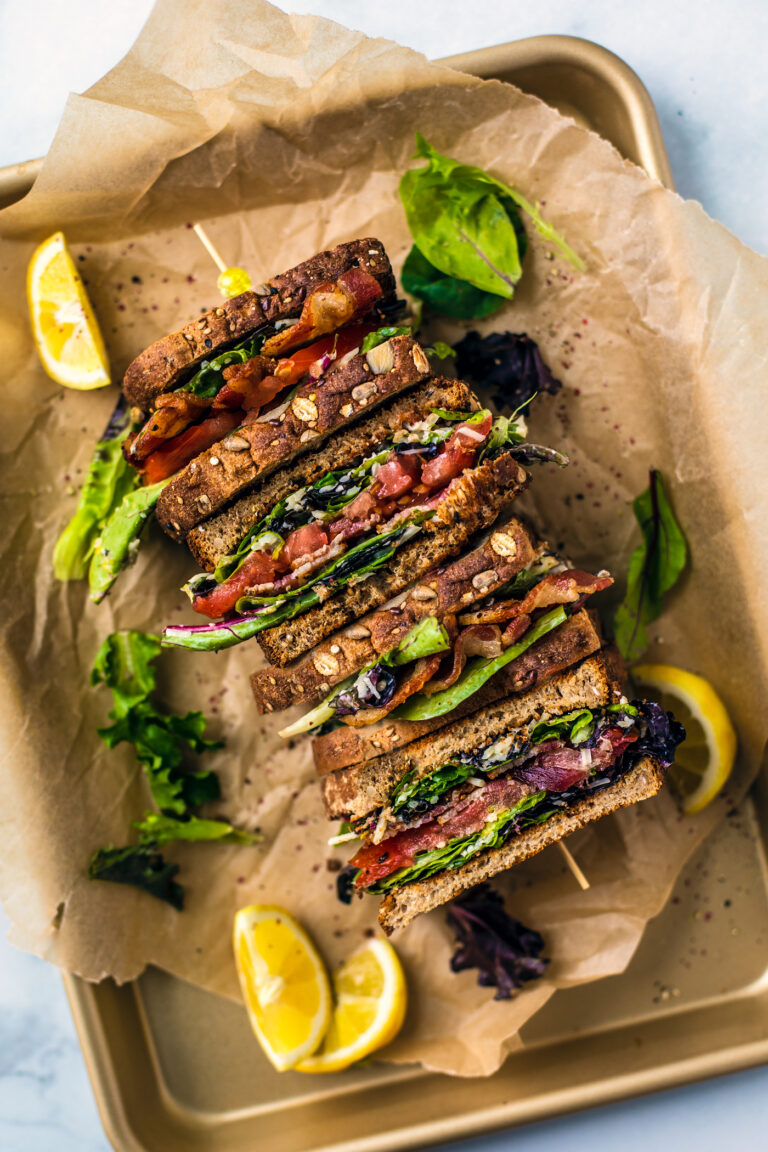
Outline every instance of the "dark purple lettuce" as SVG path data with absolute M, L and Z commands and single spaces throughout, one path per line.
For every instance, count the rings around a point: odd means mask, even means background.
M 467 379 L 490 390 L 497 407 L 515 410 L 532 398 L 534 394 L 546 392 L 555 394 L 562 386 L 544 362 L 535 341 L 524 334 L 514 334 L 510 332 L 494 333 L 482 337 L 473 329 L 462 340 L 455 344 L 457 373 L 460 379 Z
M 545 943 L 539 933 L 523 925 L 505 911 L 503 898 L 488 883 L 482 883 L 451 903 L 447 910 L 447 919 L 456 936 L 457 947 L 450 961 L 451 971 L 456 972 L 471 968 L 478 969 L 477 984 L 483 987 L 497 987 L 496 1000 L 508 999 L 527 982 L 540 978 L 544 973 L 549 961 L 541 956 Z
M 671 713 L 665 711 L 657 702 L 635 700 L 633 703 L 645 723 L 641 725 L 641 734 L 638 740 L 628 748 L 624 754 L 625 761 L 632 764 L 647 755 L 653 757 L 667 768 L 673 763 L 677 746 L 685 739 L 685 728 Z
M 353 687 L 337 696 L 334 705 L 337 716 L 351 715 L 362 709 L 382 707 L 389 703 L 395 692 L 397 679 L 395 671 L 383 664 L 378 664 L 371 668 L 367 678 L 356 681 Z M 377 689 L 375 693 L 370 684 L 371 679 L 375 682 Z

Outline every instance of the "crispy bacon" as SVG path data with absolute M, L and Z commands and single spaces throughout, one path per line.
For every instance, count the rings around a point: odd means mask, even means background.
M 367 313 L 373 304 L 382 294 L 381 286 L 376 279 L 363 269 L 354 268 L 341 275 L 336 282 L 325 282 L 317 286 L 310 294 L 304 303 L 299 319 L 291 326 L 283 329 L 267 340 L 263 347 L 264 355 L 281 356 L 312 340 L 334 331 L 343 325 L 358 319 Z
M 276 364 L 272 359 L 257 354 L 245 362 L 229 365 L 223 369 L 222 376 L 225 382 L 212 402 L 213 409 L 259 409 L 271 401 L 286 385 L 274 375 Z
M 137 434 L 131 439 L 126 440 L 123 449 L 126 459 L 131 463 L 136 464 L 144 460 L 167 440 L 177 436 L 198 419 L 210 405 L 210 400 L 204 400 L 181 391 L 160 394 L 157 398 L 156 409 L 150 416 Z
M 350 863 L 361 870 L 355 881 L 356 887 L 363 888 L 391 874 L 399 869 L 413 864 L 418 853 L 432 849 L 482 829 L 490 813 L 512 807 L 532 790 L 526 785 L 509 777 L 489 782 L 485 787 L 476 790 L 457 804 L 452 812 L 414 828 L 409 828 L 377 844 L 367 843 L 359 850 Z
M 424 695 L 430 696 L 451 686 L 457 681 L 463 670 L 468 658 L 479 655 L 491 660 L 503 652 L 501 632 L 498 626 L 486 625 L 479 625 L 462 629 L 455 640 L 451 653 L 442 660 L 440 673 L 423 686 Z
M 596 576 L 577 569 L 573 569 L 545 575 L 521 600 L 508 600 L 461 614 L 459 622 L 466 625 L 500 623 L 518 616 L 529 615 L 534 611 L 556 605 L 576 602 L 583 596 L 587 596 L 610 587 L 614 581 L 610 575 Z
M 437 669 L 441 660 L 440 653 L 417 660 L 402 677 L 393 696 L 387 704 L 376 708 L 365 708 L 351 714 L 339 717 L 342 722 L 351 726 L 364 726 L 381 720 L 412 695 L 420 691 Z
M 202 452 L 214 445 L 240 425 L 242 418 L 238 412 L 221 411 L 212 414 L 200 423 L 193 425 L 177 436 L 165 442 L 147 457 L 141 468 L 142 477 L 145 484 L 149 485 L 172 476 Z

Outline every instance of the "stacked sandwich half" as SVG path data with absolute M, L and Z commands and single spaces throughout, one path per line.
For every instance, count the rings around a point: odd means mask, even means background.
M 557 454 L 528 443 L 523 419 L 494 415 L 464 382 L 433 375 L 430 358 L 407 328 L 395 328 L 394 278 L 380 242 L 366 238 L 322 254 L 222 307 L 145 352 L 128 370 L 125 386 L 131 399 L 149 410 L 125 450 L 152 483 L 164 482 L 156 515 L 168 534 L 186 541 L 200 568 L 185 585 L 193 607 L 207 621 L 165 629 L 165 644 L 212 651 L 256 636 L 270 665 L 251 678 L 257 705 L 265 713 L 302 705 L 300 717 L 284 727 L 285 738 L 311 738 L 328 817 L 349 824 L 342 838 L 357 842 L 341 886 L 345 898 L 355 889 L 384 897 L 379 918 L 388 932 L 600 816 L 656 793 L 682 733 L 677 723 L 655 705 L 625 699 L 616 655 L 604 649 L 590 598 L 613 583 L 609 574 L 578 571 L 512 512 L 514 498 L 530 481 L 523 464 Z

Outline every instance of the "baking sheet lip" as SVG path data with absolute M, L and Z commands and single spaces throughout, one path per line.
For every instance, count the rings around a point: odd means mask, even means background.
M 306 1152 L 359 1152 L 362 1146 L 366 1152 L 404 1152 L 502 1129 L 583 1110 L 599 1105 L 640 1096 L 759 1066 L 768 1062 L 768 1041 L 767 1037 L 760 1040 L 626 1073 L 586 1085 L 573 1086 L 527 1100 L 518 1100 L 451 1117 L 443 1122 L 432 1119 L 420 1125 L 388 1131 L 376 1137 L 366 1136 L 364 1146 L 358 1138 L 330 1145 L 317 1145 Z M 103 1049 L 104 1041 L 90 995 L 90 985 L 71 974 L 63 972 L 62 976 L 89 1074 L 93 1082 L 102 1084 L 111 1062 Z M 147 1145 L 139 1143 L 122 1102 L 120 1091 L 94 1093 L 107 1139 L 118 1152 L 151 1152 Z M 199 1131 L 201 1115 L 176 1104 L 166 1115 L 182 1130 L 189 1127 L 184 1117 L 194 1118 Z M 226 1121 L 217 1120 L 216 1127 L 237 1122 L 242 1114 L 228 1113 Z M 215 1127 L 210 1117 L 206 1117 L 208 1127 Z M 427 1077 L 440 1074 L 424 1072 Z M 95 1028 L 90 1017 L 96 1017 Z

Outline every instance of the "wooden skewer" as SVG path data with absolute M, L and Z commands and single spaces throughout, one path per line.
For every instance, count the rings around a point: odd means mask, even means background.
M 590 883 L 576 861 L 572 854 L 563 841 L 558 841 L 558 845 L 565 860 L 574 877 L 582 890 L 586 890 L 590 888 Z
M 226 271 L 228 267 L 203 228 L 199 223 L 194 223 L 193 229 L 216 265 L 221 273 Z

